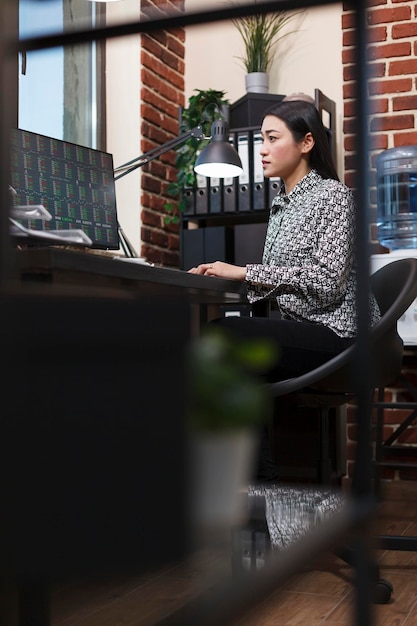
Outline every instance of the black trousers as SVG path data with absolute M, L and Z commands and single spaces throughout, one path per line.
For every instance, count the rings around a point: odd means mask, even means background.
M 224 317 L 211 322 L 223 328 L 239 339 L 267 339 L 276 347 L 277 357 L 276 363 L 266 371 L 261 373 L 262 378 L 268 382 L 272 382 L 300 375 L 309 371 L 321 365 L 341 352 L 353 343 L 354 339 L 342 338 L 326 326 L 307 322 L 302 322 L 272 317 Z M 265 424 L 261 432 L 258 465 L 255 480 L 259 482 L 273 481 L 278 479 L 278 470 L 273 462 L 267 432 L 267 427 Z
M 217 319 L 212 322 L 224 328 L 234 336 L 243 339 L 254 339 L 258 338 L 267 339 L 276 347 L 277 355 L 277 360 L 273 367 L 267 371 L 263 372 L 263 376 L 270 382 L 276 381 L 303 374 L 321 365 L 341 352 L 353 343 L 353 339 L 342 338 L 329 328 L 323 325 L 306 322 L 302 322 L 272 317 L 245 317 L 226 317 Z

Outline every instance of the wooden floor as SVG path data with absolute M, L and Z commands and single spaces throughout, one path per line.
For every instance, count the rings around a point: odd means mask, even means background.
M 107 581 L 68 583 L 53 590 L 51 626 L 149 626 L 160 624 L 171 614 L 223 576 L 230 577 L 230 550 L 201 548 L 184 563 L 133 578 L 123 577 Z M 281 587 L 243 617 L 227 624 L 235 626 L 349 626 L 357 623 L 353 615 L 354 595 L 352 584 L 352 569 L 343 561 L 330 553 L 324 555 L 285 582 Z M 374 612 L 371 623 L 377 626 L 417 626 L 417 552 L 378 551 L 380 574 L 393 585 L 394 591 L 388 604 L 372 605 Z M 390 483 L 386 491 L 384 503 L 378 515 L 378 532 L 389 534 L 417 535 L 417 482 Z

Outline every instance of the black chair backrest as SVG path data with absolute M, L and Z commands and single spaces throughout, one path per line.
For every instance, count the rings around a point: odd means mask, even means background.
M 398 321 L 417 296 L 417 259 L 413 258 L 406 258 L 390 262 L 381 268 L 370 277 L 371 288 L 378 302 L 382 317 L 376 328 L 382 327 L 384 329 L 394 321 Z
M 406 258 L 391 262 L 381 268 L 371 276 L 370 282 L 381 311 L 381 320 L 369 331 L 369 345 L 372 352 L 372 377 L 371 382 L 374 387 L 382 387 L 395 382 L 400 375 L 403 355 L 403 342 L 398 333 L 397 322 L 417 297 L 417 258 Z M 357 387 L 358 377 L 355 371 L 357 346 L 354 344 L 321 366 L 301 376 L 284 381 L 273 383 L 269 386 L 273 396 L 279 396 L 308 388 L 334 393 L 354 393 Z
M 394 383 L 398 378 L 401 372 L 403 353 L 403 342 L 398 333 L 398 321 L 417 297 L 417 259 L 411 258 L 405 258 L 388 263 L 372 275 L 370 279 L 371 287 L 381 311 L 381 319 L 372 329 L 370 334 L 373 363 L 374 382 L 376 387 L 384 386 Z

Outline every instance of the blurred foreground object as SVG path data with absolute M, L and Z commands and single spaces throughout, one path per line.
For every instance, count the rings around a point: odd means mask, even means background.
M 189 441 L 190 511 L 192 522 L 199 528 L 208 528 L 228 526 L 239 521 L 243 512 L 241 490 L 246 489 L 253 475 L 261 423 L 268 419 L 272 408 L 269 392 L 256 374 L 278 358 L 276 353 L 266 341 L 235 341 L 215 326 L 209 329 L 191 345 L 189 357 L 189 398 L 188 415 Z

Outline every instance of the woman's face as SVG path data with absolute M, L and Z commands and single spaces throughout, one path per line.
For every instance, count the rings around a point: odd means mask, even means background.
M 265 177 L 280 177 L 286 182 L 292 182 L 293 186 L 309 171 L 308 162 L 308 155 L 314 143 L 311 133 L 307 133 L 305 137 L 296 143 L 293 138 L 291 132 L 283 121 L 279 118 L 273 115 L 268 115 L 264 118 L 261 129 L 261 132 L 263 140 L 260 152 Z

